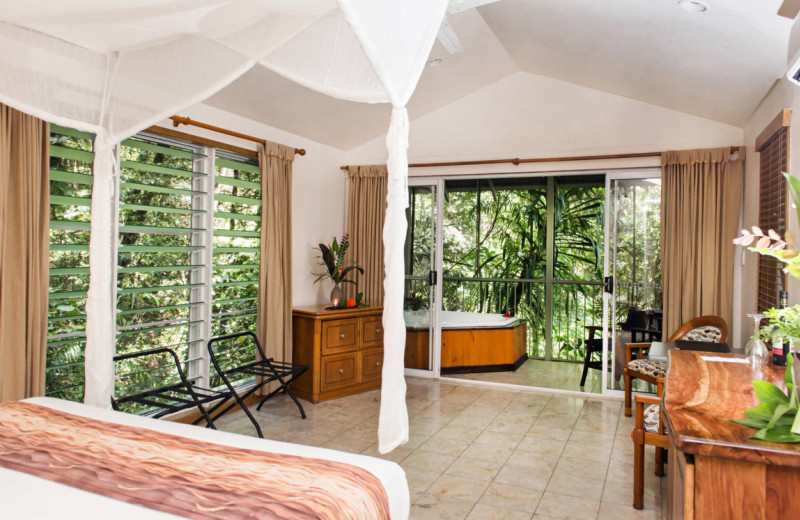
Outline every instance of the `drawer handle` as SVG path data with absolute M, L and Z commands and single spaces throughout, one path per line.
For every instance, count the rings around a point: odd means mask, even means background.
M 375 329 L 375 334 L 380 334 L 382 332 L 380 328 L 376 328 L 378 329 Z
M 376 367 L 380 367 L 380 361 L 376 361 L 375 364 Z
M 343 333 L 342 333 L 339 335 L 340 339 L 345 339 L 346 335 Z
M 342 374 L 344 373 L 344 369 L 339 369 L 339 373 Z

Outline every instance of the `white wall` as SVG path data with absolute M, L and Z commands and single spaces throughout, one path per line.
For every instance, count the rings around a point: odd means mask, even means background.
M 470 160 L 519 157 L 523 158 L 649 152 L 676 149 L 719 147 L 742 144 L 742 130 L 736 127 L 542 76 L 519 72 L 411 122 L 409 156 L 411 162 Z M 378 163 L 386 159 L 384 140 L 380 138 L 348 152 L 348 164 Z M 505 171 L 513 171 L 513 166 L 505 165 Z M 539 167 L 552 170 L 553 164 Z M 588 168 L 589 164 L 581 163 L 581 168 Z
M 292 209 L 293 238 L 292 242 L 293 306 L 327 302 L 330 287 L 323 284 L 313 285 L 312 270 L 317 270 L 316 255 L 312 248 L 322 241 L 328 242 L 334 234 L 339 236 L 344 232 L 345 182 L 339 166 L 345 164 L 345 155 L 343 151 L 316 142 L 203 104 L 199 104 L 178 114 L 203 122 L 306 150 L 306 156 L 296 156 L 293 164 Z M 195 127 L 181 125 L 179 131 L 255 150 L 257 144 Z M 170 120 L 157 125 L 173 128 Z
M 744 207 L 742 223 L 745 228 L 758 224 L 759 190 L 759 159 L 755 147 L 755 139 L 783 108 L 790 108 L 792 112 L 791 125 L 789 131 L 789 172 L 796 176 L 800 171 L 800 154 L 791 151 L 800 149 L 800 88 L 783 78 L 776 83 L 746 124 L 744 130 L 744 137 L 747 150 L 747 156 L 745 176 Z M 756 302 L 758 254 L 747 251 L 742 254 L 740 250 L 737 269 L 741 286 L 741 316 L 749 312 L 755 312 Z M 791 277 L 788 289 L 790 305 L 800 303 L 800 282 Z M 744 318 L 738 331 L 741 343 L 745 344 L 753 331 L 752 321 Z M 789 227 L 800 237 L 795 210 L 789 209 Z

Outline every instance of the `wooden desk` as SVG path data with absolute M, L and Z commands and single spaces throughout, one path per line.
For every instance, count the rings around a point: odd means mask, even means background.
M 666 424 L 670 440 L 668 472 L 668 518 L 705 520 L 760 519 L 765 520 L 793 518 L 800 509 L 800 445 L 772 443 L 748 439 L 756 431 L 726 420 L 744 418 L 743 411 L 759 403 L 750 385 L 754 375 L 748 364 L 703 361 L 702 357 L 742 358 L 738 355 L 673 350 L 669 352 L 670 363 L 663 400 Z M 776 383 L 785 390 L 782 383 L 784 368 L 771 365 L 763 368 L 761 378 Z

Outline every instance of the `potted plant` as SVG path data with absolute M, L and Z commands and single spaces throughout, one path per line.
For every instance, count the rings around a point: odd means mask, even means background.
M 789 393 L 785 393 L 776 386 L 766 381 L 753 381 L 754 390 L 761 404 L 746 411 L 747 419 L 733 421 L 759 430 L 752 438 L 775 442 L 800 442 L 800 400 L 796 385 L 800 377 L 800 363 L 796 363 L 792 353 L 787 353 L 787 367 L 784 380 Z M 755 242 L 749 249 L 760 254 L 775 257 L 786 265 L 783 271 L 800 280 L 800 253 L 794 234 L 789 230 L 783 238 L 771 228 L 766 234 L 758 226 L 753 226 L 751 230 L 743 229 L 741 235 L 734 240 L 735 244 L 749 246 Z M 783 309 L 771 309 L 764 312 L 768 323 L 756 333 L 762 340 L 787 341 L 800 348 L 800 304 Z M 800 225 L 800 181 L 784 172 L 797 214 Z
M 360 306 L 363 293 L 358 293 L 354 299 L 344 300 L 341 284 L 346 283 L 356 284 L 356 281 L 345 279 L 351 272 L 357 271 L 364 275 L 364 270 L 354 261 L 348 263 L 345 259 L 346 253 L 349 246 L 349 235 L 345 233 L 340 243 L 335 236 L 330 244 L 324 244 L 320 243 L 318 249 L 320 253 L 318 257 L 320 265 L 324 267 L 324 271 L 317 273 L 313 273 L 316 277 L 315 284 L 327 278 L 334 282 L 330 297 L 332 306 L 337 308 L 342 307 L 355 307 Z

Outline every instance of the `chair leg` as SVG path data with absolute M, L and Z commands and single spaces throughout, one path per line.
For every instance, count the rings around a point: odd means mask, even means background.
M 584 387 L 588 372 L 591 353 L 587 350 L 587 353 L 584 360 L 583 369 L 581 378 L 580 383 L 580 387 Z
M 655 447 L 655 474 L 660 477 L 664 476 L 664 465 L 665 455 L 666 449 L 659 447 Z
M 633 478 L 634 489 L 633 494 L 633 507 L 636 509 L 643 509 L 644 477 L 644 452 L 645 454 L 644 444 L 636 442 L 634 442 L 634 455 Z
M 627 371 L 624 375 L 625 392 L 624 397 L 624 415 L 628 417 L 632 416 L 631 407 L 632 394 L 631 383 L 631 378 Z

